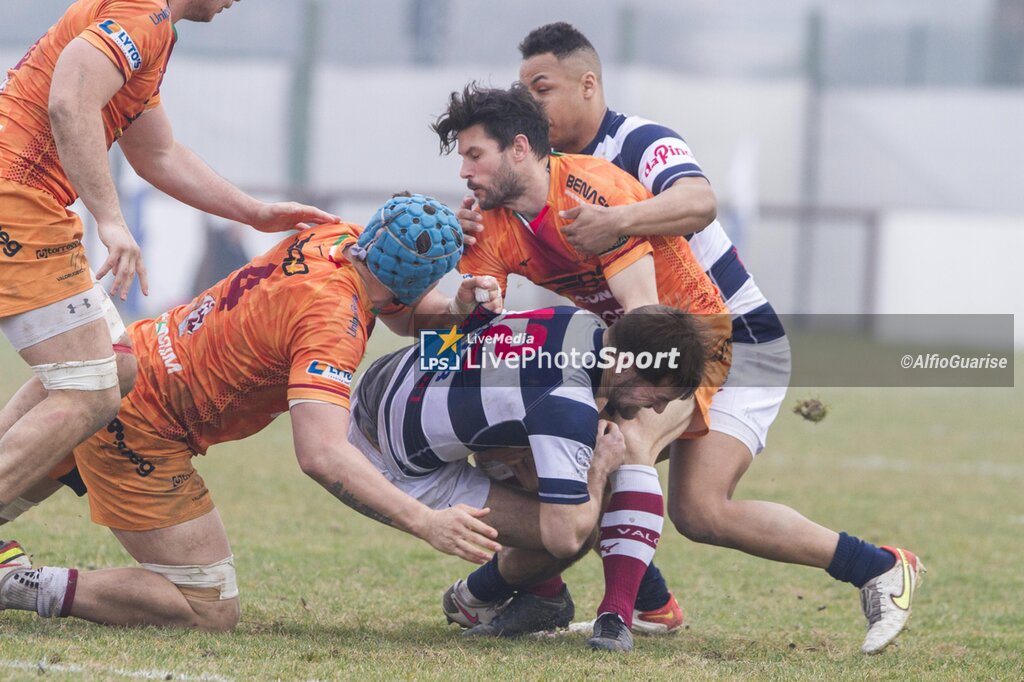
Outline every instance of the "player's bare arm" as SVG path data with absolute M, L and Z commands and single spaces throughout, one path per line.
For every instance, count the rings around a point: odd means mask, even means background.
M 262 232 L 278 232 L 302 227 L 303 222 L 318 224 L 340 222 L 340 218 L 314 207 L 291 202 L 267 203 L 250 196 L 218 174 L 188 147 L 175 140 L 170 120 L 162 106 L 158 105 L 141 116 L 120 138 L 119 143 L 129 162 L 140 176 L 159 190 L 178 200 L 204 212 L 251 226 Z
M 498 532 L 481 520 L 490 511 L 461 504 L 442 510 L 433 510 L 392 485 L 347 439 L 350 412 L 342 407 L 320 402 L 302 402 L 291 408 L 293 435 L 297 459 L 303 471 L 348 506 L 369 517 L 405 531 L 425 541 L 438 550 L 475 563 L 485 563 L 501 546 L 494 540 Z
M 587 203 L 561 213 L 561 217 L 574 220 L 561 230 L 573 247 L 585 257 L 596 255 L 610 249 L 624 236 L 650 236 L 654 235 L 683 236 L 701 231 L 715 220 L 717 213 L 717 201 L 710 183 L 703 177 L 684 177 L 676 181 L 672 186 L 650 199 L 632 204 L 604 207 Z
M 393 332 L 401 336 L 414 336 L 419 330 L 440 328 L 451 324 L 470 314 L 479 304 L 496 313 L 503 311 L 503 299 L 498 281 L 492 276 L 471 276 L 463 279 L 455 296 L 450 298 L 433 288 L 413 307 L 404 307 L 392 314 L 382 313 L 379 317 Z
M 604 492 L 609 475 L 623 463 L 626 451 L 622 434 L 618 426 L 610 421 L 600 420 L 598 424 L 597 440 L 588 476 L 589 501 L 581 504 L 540 504 L 540 524 L 541 538 L 545 549 L 556 558 L 565 559 L 574 557 L 582 550 L 597 524 L 603 505 Z M 542 452 L 534 455 L 544 457 Z
M 134 278 L 137 273 L 143 293 L 148 295 L 148 280 L 140 249 L 130 232 L 122 215 L 114 183 L 109 168 L 105 135 L 102 118 L 102 109 L 124 84 L 124 77 L 109 59 L 99 50 L 82 38 L 75 38 L 63 51 L 54 69 L 48 105 L 50 124 L 62 166 L 85 205 L 96 220 L 99 237 L 108 250 L 108 258 L 96 274 L 101 278 L 108 272 L 114 272 L 113 294 L 124 300 Z
M 643 305 L 651 305 L 659 303 L 654 260 L 652 254 L 648 254 L 607 279 L 608 286 L 616 300 L 622 305 L 624 311 L 627 312 Z

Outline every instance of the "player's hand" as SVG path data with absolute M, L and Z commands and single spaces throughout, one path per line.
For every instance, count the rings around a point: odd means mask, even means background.
M 496 278 L 489 276 L 466 276 L 461 282 L 454 300 L 455 305 L 453 311 L 458 314 L 467 315 L 475 309 L 477 305 L 481 305 L 493 312 L 500 313 L 503 309 L 503 300 L 500 286 Z
M 479 519 L 491 512 L 489 508 L 479 509 L 463 504 L 457 504 L 449 508 L 440 510 L 432 510 L 424 531 L 421 537 L 438 551 L 457 556 L 472 563 L 483 564 L 490 560 L 492 554 L 500 550 L 502 546 L 494 540 L 498 535 L 496 530 Z
M 605 207 L 589 204 L 583 204 L 559 212 L 561 219 L 573 221 L 561 229 L 567 240 L 583 257 L 588 258 L 611 250 L 626 239 L 623 225 L 616 207 Z
M 248 223 L 258 231 L 271 233 L 304 228 L 306 223 L 321 224 L 341 222 L 341 218 L 323 211 L 317 208 L 293 202 L 280 202 L 276 203 L 262 203 Z
M 626 449 L 625 440 L 618 426 L 613 421 L 599 420 L 596 445 L 594 451 L 592 467 L 601 466 L 609 473 L 619 468 L 625 462 Z
M 107 249 L 109 256 L 96 274 L 97 279 L 101 279 L 109 272 L 114 273 L 114 281 L 110 291 L 112 296 L 125 300 L 134 278 L 138 275 L 142 293 L 147 296 L 149 292 L 147 273 L 139 246 L 122 219 L 114 221 L 97 222 L 98 236 Z
M 463 231 L 465 244 L 469 246 L 476 244 L 479 234 L 483 233 L 482 215 L 475 206 L 476 200 L 473 195 L 468 195 L 464 197 L 460 208 L 455 212 Z

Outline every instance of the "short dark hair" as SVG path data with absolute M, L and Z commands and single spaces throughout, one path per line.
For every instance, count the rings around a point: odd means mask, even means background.
M 647 305 L 635 308 L 627 313 L 610 327 L 609 345 L 614 346 L 618 352 L 630 352 L 635 356 L 643 351 L 653 354 L 679 351 L 679 362 L 663 364 L 634 369 L 643 381 L 658 386 L 670 386 L 684 389 L 683 397 L 690 397 L 702 383 L 706 364 L 711 357 L 710 338 L 706 325 L 696 316 L 673 307 L 662 305 Z
M 457 143 L 458 135 L 463 131 L 477 124 L 482 125 L 488 136 L 497 141 L 501 150 L 506 149 L 520 133 L 525 135 L 533 149 L 533 153 L 540 159 L 546 158 L 550 151 L 548 119 L 541 104 L 533 98 L 525 87 L 517 83 L 507 90 L 481 87 L 475 82 L 471 82 L 460 92 L 451 92 L 446 112 L 440 115 L 430 128 L 439 135 L 442 153 L 450 153 Z
M 592 51 L 596 55 L 596 50 L 583 33 L 567 22 L 557 22 L 542 26 L 531 31 L 523 40 L 518 47 L 523 59 L 528 59 L 536 55 L 551 53 L 560 59 L 584 49 Z

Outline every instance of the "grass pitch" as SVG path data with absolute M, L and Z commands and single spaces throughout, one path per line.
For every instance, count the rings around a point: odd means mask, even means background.
M 243 603 L 242 623 L 234 634 L 219 635 L 152 629 L 114 629 L 71 620 L 44 621 L 29 613 L 0 613 L 0 676 L 6 679 L 157 679 L 220 680 L 273 679 L 577 679 L 587 677 L 647 679 L 1024 679 L 1024 549 L 1023 391 L 1019 389 L 794 389 L 771 432 L 769 446 L 741 482 L 736 496 L 785 502 L 818 522 L 882 544 L 898 544 L 916 551 L 930 569 L 915 602 L 910 629 L 884 654 L 869 658 L 858 653 L 865 629 L 856 590 L 814 569 L 770 563 L 727 550 L 693 544 L 667 528 L 656 558 L 687 614 L 688 629 L 672 638 L 638 637 L 631 656 L 602 655 L 586 651 L 583 635 L 509 641 L 465 641 L 439 614 L 440 591 L 472 567 L 408 536 L 358 516 L 305 477 L 295 464 L 287 416 L 247 441 L 215 447 L 197 466 L 213 493 L 232 539 Z M 87 503 L 64 491 L 0 532 L 23 543 L 38 563 L 87 569 L 132 563 L 107 530 L 89 523 Z M 602 593 L 601 563 L 589 557 L 566 574 L 581 618 L 590 617 Z M 0 399 L 6 400 L 29 372 L 6 344 L 0 344 Z M 797 399 L 814 396 L 831 406 L 829 416 L 820 424 L 809 424 L 790 412 Z M 379 336 L 370 358 L 395 341 Z

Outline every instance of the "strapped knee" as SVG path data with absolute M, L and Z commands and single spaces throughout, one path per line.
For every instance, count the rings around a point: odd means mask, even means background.
M 7 522 L 11 522 L 30 509 L 39 504 L 20 497 L 5 505 L 0 504 L 0 521 Z
M 33 371 L 47 390 L 103 391 L 118 386 L 118 377 L 116 356 L 112 355 L 108 358 L 99 360 L 73 361 L 31 366 Z
M 233 599 L 239 597 L 233 555 L 225 559 L 210 565 L 180 565 L 176 566 L 142 563 L 141 567 L 163 576 L 176 586 L 187 598 L 202 601 L 213 602 Z

